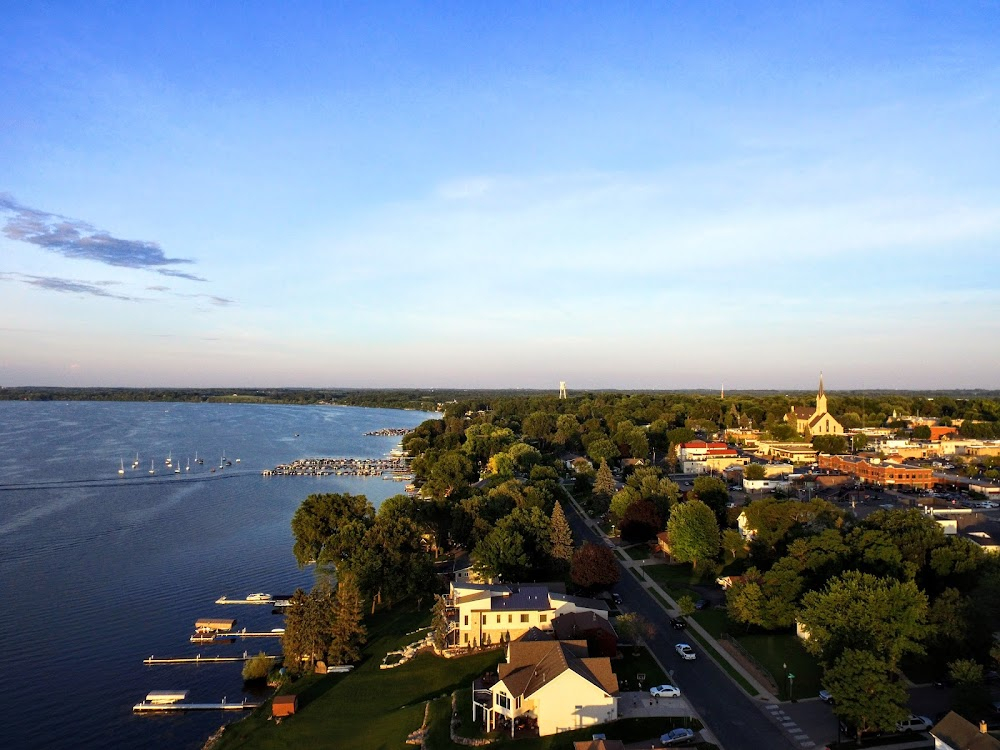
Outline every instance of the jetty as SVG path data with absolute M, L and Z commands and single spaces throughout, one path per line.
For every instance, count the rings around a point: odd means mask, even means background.
M 249 654 L 245 651 L 242 656 L 203 656 L 199 654 L 194 657 L 165 657 L 158 658 L 152 655 L 148 658 L 143 660 L 144 665 L 183 664 L 220 663 L 244 662 L 254 658 L 257 654 Z M 269 655 L 265 654 L 264 656 L 270 659 L 280 659 L 281 655 Z
M 258 708 L 262 704 L 258 702 L 249 702 L 245 699 L 236 703 L 227 702 L 225 696 L 220 703 L 190 703 L 178 702 L 164 703 L 145 700 L 133 706 L 133 711 L 138 712 L 190 711 L 199 710 L 250 710 Z

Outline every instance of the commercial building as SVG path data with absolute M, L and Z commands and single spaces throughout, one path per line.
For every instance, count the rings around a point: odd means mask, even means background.
M 932 469 L 911 466 L 891 461 L 882 461 L 876 458 L 868 459 L 858 456 L 845 456 L 821 454 L 818 459 L 819 468 L 851 475 L 865 482 L 882 486 L 904 486 L 930 490 L 936 483 Z

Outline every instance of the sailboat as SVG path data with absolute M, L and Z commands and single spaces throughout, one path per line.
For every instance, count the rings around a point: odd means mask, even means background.
M 118 470 L 118 474 L 123 476 L 125 472 L 124 467 L 123 459 L 120 459 L 120 469 Z
M 155 474 L 154 462 L 151 458 L 151 465 L 149 470 L 149 474 L 151 475 Z
M 172 452 L 168 452 L 168 456 L 165 460 L 165 464 L 168 466 L 172 466 Z
M 197 450 L 196 453 L 195 462 L 198 464 L 202 464 L 204 463 L 204 459 L 200 459 L 198 456 Z
M 132 469 L 137 469 L 139 465 L 139 455 L 137 451 L 136 456 L 136 457 L 132 465 Z
M 190 472 L 191 464 L 190 458 L 188 458 L 186 467 L 186 471 Z
M 178 460 L 178 464 L 174 467 L 174 473 L 176 474 L 180 474 L 181 472 L 180 463 Z

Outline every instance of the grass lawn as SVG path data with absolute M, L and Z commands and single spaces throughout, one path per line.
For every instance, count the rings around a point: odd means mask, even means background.
M 640 543 L 627 546 L 622 548 L 631 559 L 636 560 L 646 560 L 651 558 L 653 553 L 648 544 L 644 543 Z
M 815 658 L 806 652 L 800 639 L 791 632 L 752 634 L 745 634 L 743 626 L 730 622 L 723 608 L 700 611 L 693 615 L 700 625 L 717 639 L 726 631 L 747 651 L 770 672 L 779 688 L 779 699 L 814 697 L 822 687 L 820 683 L 822 671 Z M 796 676 L 791 682 L 786 677 L 789 672 Z
M 700 582 L 700 575 L 692 572 L 690 564 L 662 564 L 649 566 L 645 569 L 648 576 L 659 584 L 674 600 L 687 594 L 697 601 L 702 596 L 690 586 Z
M 403 747 L 406 736 L 422 724 L 425 701 L 446 695 L 450 715 L 450 695 L 453 690 L 469 686 L 474 677 L 496 667 L 502 655 L 501 651 L 478 653 L 458 659 L 445 659 L 423 653 L 403 666 L 389 670 L 379 670 L 383 654 L 417 638 L 404 635 L 429 621 L 429 612 L 416 612 L 412 608 L 380 614 L 369 624 L 370 640 L 362 664 L 348 675 L 306 676 L 286 690 L 300 695 L 298 714 L 282 721 L 280 727 L 270 720 L 269 702 L 245 720 L 228 726 L 217 749 L 245 748 L 334 747 L 346 749 L 373 750 Z
M 638 656 L 634 654 L 632 648 L 625 648 L 622 652 L 622 657 L 611 660 L 612 668 L 618 678 L 623 691 L 635 690 L 640 689 L 637 680 L 637 674 L 645 674 L 645 679 L 642 684 L 642 689 L 647 689 L 655 685 L 669 683 L 670 681 L 650 654 L 646 648 L 640 648 Z

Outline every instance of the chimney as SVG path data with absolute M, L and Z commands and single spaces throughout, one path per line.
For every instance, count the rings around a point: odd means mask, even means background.
M 986 720 L 981 720 L 979 724 L 979 729 L 981 734 L 988 734 L 988 726 Z

